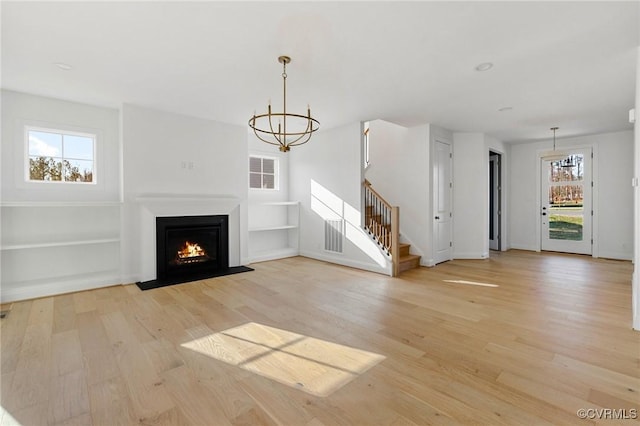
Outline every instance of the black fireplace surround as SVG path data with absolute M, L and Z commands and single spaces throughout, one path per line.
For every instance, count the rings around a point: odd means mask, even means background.
M 175 279 L 183 276 L 190 277 L 228 269 L 228 217 L 223 215 L 204 216 L 156 217 L 156 251 L 157 279 L 162 281 Z M 181 252 L 191 252 L 181 257 Z M 187 243 L 191 247 L 186 247 Z
M 229 268 L 229 250 L 228 215 L 206 215 L 204 216 L 190 216 L 156 217 L 156 268 L 157 276 L 156 280 L 136 283 L 142 290 L 225 275 L 253 270 L 243 266 Z

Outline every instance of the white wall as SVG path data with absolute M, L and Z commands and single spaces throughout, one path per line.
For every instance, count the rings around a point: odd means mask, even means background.
M 486 258 L 489 254 L 489 241 L 488 228 L 489 224 L 488 211 L 489 178 L 488 174 L 489 154 L 484 133 L 453 133 L 453 185 L 453 211 L 454 225 L 453 240 L 453 258 Z
M 361 188 L 362 176 L 361 127 L 360 123 L 354 123 L 337 128 L 321 131 L 314 135 L 308 144 L 298 147 L 293 147 L 290 152 L 290 199 L 301 200 L 300 213 L 300 253 L 304 256 L 377 272 L 389 273 L 391 265 L 361 228 Z M 324 219 L 345 219 L 345 233 L 343 254 L 324 251 Z
M 4 90 L 1 92 L 2 112 L 1 175 L 1 239 L 0 297 L 3 302 L 40 297 L 116 284 L 120 282 L 119 254 L 121 179 L 120 165 L 119 112 L 116 110 Z M 96 145 L 94 169 L 95 184 L 76 184 L 56 182 L 26 182 L 27 171 L 25 129 L 26 125 L 96 134 Z
M 633 191 L 629 184 L 633 174 L 633 131 L 620 132 L 563 139 L 557 139 L 556 145 L 559 149 L 571 147 L 586 146 L 593 146 L 594 156 L 593 168 L 594 172 L 594 256 L 630 260 L 633 252 Z M 538 208 L 540 195 L 538 191 L 539 166 L 538 153 L 552 148 L 552 140 L 538 142 L 512 145 L 510 149 L 509 196 L 509 228 L 511 248 L 531 250 L 540 250 L 538 230 L 539 213 Z
M 124 282 L 155 279 L 155 262 L 144 256 L 155 255 L 155 239 L 149 223 L 155 215 L 190 214 L 229 214 L 229 255 L 230 267 L 247 262 L 247 210 L 248 174 L 248 148 L 246 128 L 227 124 L 129 105 L 125 105 L 122 112 L 123 136 L 124 194 L 122 264 Z
M 365 177 L 372 183 L 372 188 L 388 201 L 391 205 L 400 207 L 400 241 L 411 244 L 411 253 L 422 255 L 421 262 L 427 262 L 431 253 L 428 220 L 430 215 L 429 132 L 429 126 L 425 125 L 412 128 L 407 128 L 382 120 L 369 121 L 370 165 L 365 172 Z
M 117 110 L 93 106 L 5 90 L 1 90 L 2 112 L 2 175 L 2 202 L 33 201 L 39 202 L 50 201 L 62 202 L 79 201 L 120 201 L 119 113 Z M 96 152 L 96 184 L 73 184 L 26 182 L 25 139 L 24 127 L 27 125 L 73 131 L 92 133 L 97 134 Z
M 228 195 L 246 198 L 248 185 L 248 153 L 246 128 L 238 126 L 130 105 L 123 105 L 123 145 L 125 196 L 136 194 L 205 194 Z

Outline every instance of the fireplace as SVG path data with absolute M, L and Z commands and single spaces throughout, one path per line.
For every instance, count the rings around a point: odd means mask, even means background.
M 206 216 L 156 217 L 156 249 L 157 281 L 174 283 L 207 278 L 229 269 L 228 228 L 228 215 L 210 215 Z

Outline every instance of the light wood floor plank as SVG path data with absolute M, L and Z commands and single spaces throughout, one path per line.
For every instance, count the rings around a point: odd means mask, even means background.
M 254 264 L 255 271 L 141 292 L 134 284 L 14 303 L 8 316 L 0 321 L 2 425 L 251 425 L 322 426 L 345 425 L 551 425 L 612 424 L 604 419 L 579 419 L 577 409 L 625 410 L 626 415 L 640 412 L 640 333 L 631 329 L 631 263 L 552 253 L 514 251 L 492 254 L 488 260 L 454 260 L 431 268 L 417 268 L 394 278 L 299 257 Z M 324 387 L 333 381 L 325 374 L 338 367 L 355 375 L 323 396 L 304 392 L 293 377 L 313 377 L 308 383 Z M 340 364 L 351 357 L 348 347 L 380 356 L 381 361 L 362 370 Z M 337 344 L 346 355 L 322 351 Z M 637 418 L 625 420 L 624 425 L 640 424 Z M 293 344 L 282 336 L 300 336 Z

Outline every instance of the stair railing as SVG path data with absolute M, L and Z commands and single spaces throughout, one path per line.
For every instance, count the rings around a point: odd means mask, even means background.
M 378 244 L 391 256 L 392 264 L 392 276 L 397 276 L 399 272 L 399 207 L 392 206 L 371 187 L 371 183 L 367 179 L 363 182 L 365 203 L 365 220 L 364 227 Z

